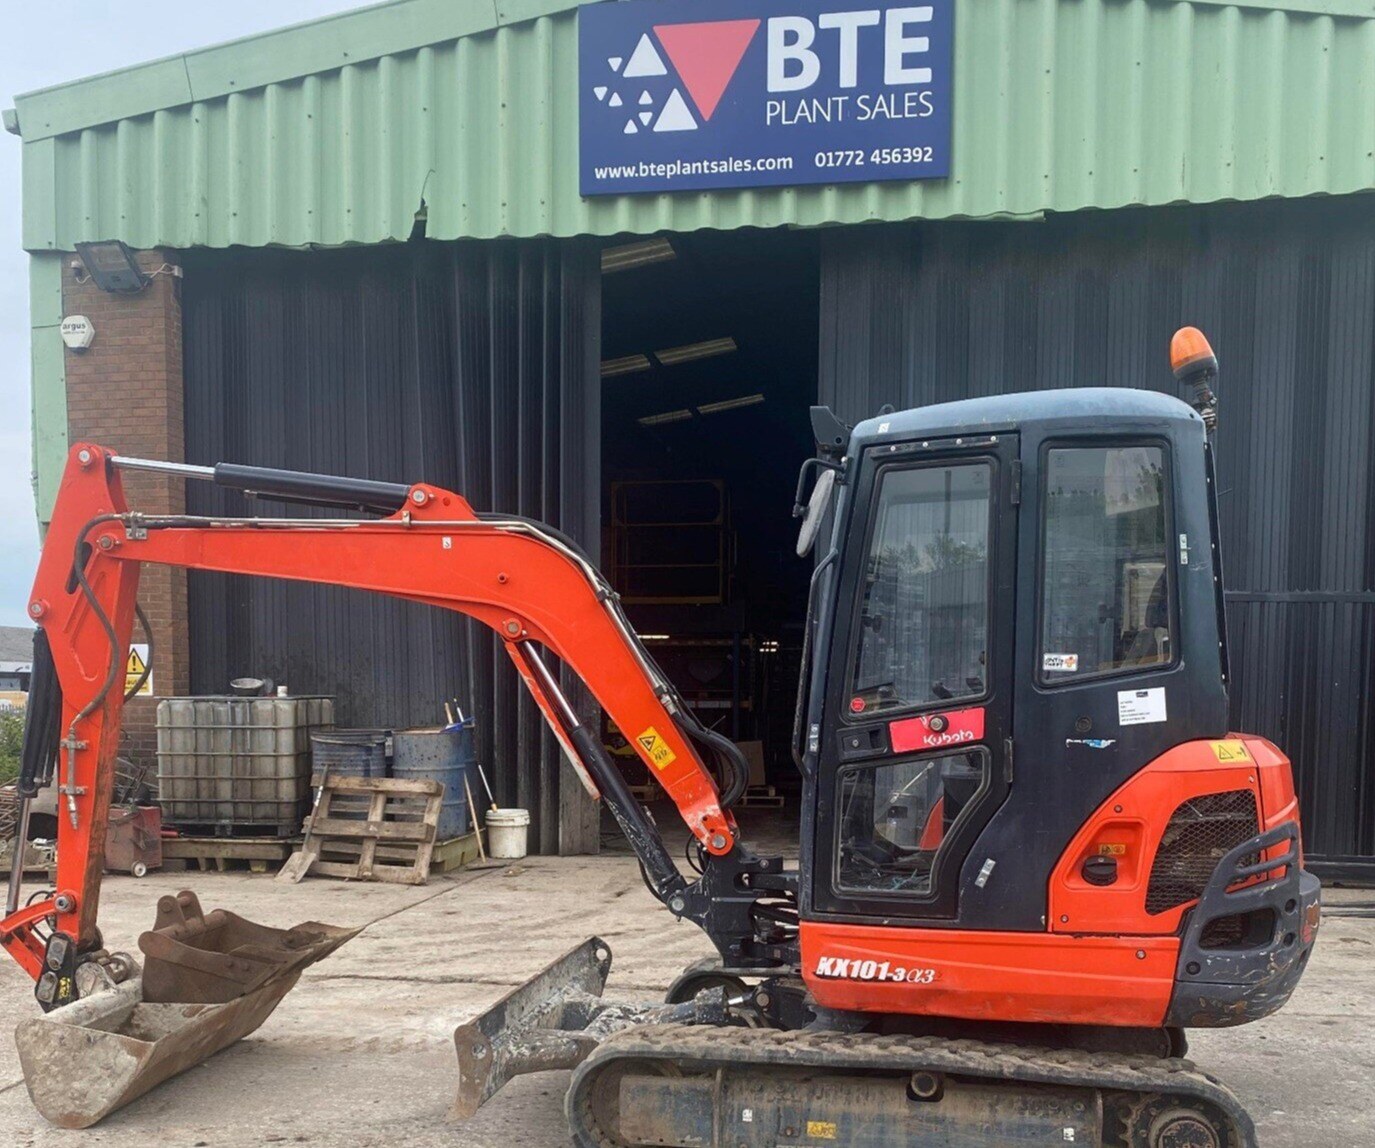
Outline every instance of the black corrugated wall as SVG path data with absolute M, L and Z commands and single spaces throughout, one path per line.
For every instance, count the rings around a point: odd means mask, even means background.
M 518 513 L 556 524 L 596 555 L 599 539 L 600 398 L 599 391 L 600 291 L 597 249 L 579 243 L 505 242 L 408 245 L 348 252 L 187 254 L 184 298 L 187 459 L 197 464 L 229 461 L 406 482 L 425 480 L 460 492 L 478 509 Z M 497 802 L 531 809 L 533 847 L 545 852 L 595 850 L 597 818 L 506 658 L 483 626 L 447 612 L 353 590 L 199 573 L 190 582 L 192 690 L 219 693 L 234 675 L 269 676 L 296 691 L 335 694 L 340 724 L 402 728 L 442 723 L 444 699 L 459 696 L 478 721 L 480 759 L 494 771 Z M 307 513 L 190 483 L 187 502 L 192 513 Z
M 1185 322 L 1203 327 L 1221 357 L 1220 491 L 1229 607 L 1234 725 L 1271 738 L 1291 755 L 1298 771 L 1308 850 L 1325 858 L 1375 859 L 1375 466 L 1375 222 L 1369 198 L 1082 214 L 1031 222 L 848 228 L 827 233 L 822 256 L 821 399 L 848 420 L 870 416 L 885 402 L 902 407 L 1006 391 L 1092 385 L 1144 387 L 1175 393 L 1167 359 L 1170 335 Z

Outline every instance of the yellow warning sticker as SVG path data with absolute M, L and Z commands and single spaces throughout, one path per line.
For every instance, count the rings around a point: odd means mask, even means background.
M 1125 855 L 1127 850 L 1125 844 L 1115 843 L 1100 843 L 1098 850 L 1099 856 L 1120 856 Z
M 656 768 L 661 770 L 673 763 L 676 759 L 676 755 L 658 733 L 654 727 L 650 727 L 637 736 L 637 741 Z
M 137 686 L 139 696 L 151 696 L 153 692 L 152 675 L 144 676 L 147 671 L 147 660 L 149 656 L 149 648 L 147 644 L 135 644 L 130 647 L 126 662 L 126 678 L 124 690 L 126 694 Z M 139 679 L 144 679 L 141 684 Z
M 806 1127 L 806 1132 L 809 1137 L 828 1140 L 835 1140 L 838 1135 L 838 1125 L 834 1122 L 808 1120 Z
M 1218 761 L 1226 763 L 1249 762 L 1251 759 L 1244 743 L 1237 741 L 1215 741 L 1210 743 L 1213 752 Z

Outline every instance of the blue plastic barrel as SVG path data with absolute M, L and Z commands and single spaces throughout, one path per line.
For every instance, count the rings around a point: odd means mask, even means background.
M 476 760 L 473 722 L 467 721 L 456 729 L 423 729 L 396 731 L 393 736 L 393 759 L 392 772 L 394 777 L 441 781 L 445 786 L 436 839 L 441 841 L 463 836 L 471 832 L 465 779 Z
M 328 765 L 331 776 L 347 776 L 369 778 L 386 777 L 386 741 L 389 731 L 370 729 L 348 730 L 336 729 L 311 733 L 312 769 L 317 776 Z

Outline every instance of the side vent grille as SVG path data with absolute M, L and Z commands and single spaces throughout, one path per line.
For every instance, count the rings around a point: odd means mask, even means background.
M 1152 867 L 1146 898 L 1146 911 L 1156 916 L 1198 898 L 1224 855 L 1259 832 L 1257 808 L 1254 793 L 1248 789 L 1193 798 L 1181 804 L 1174 812 L 1164 833 Z

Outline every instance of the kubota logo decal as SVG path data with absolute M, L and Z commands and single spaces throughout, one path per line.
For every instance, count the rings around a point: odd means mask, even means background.
M 893 750 L 898 753 L 945 748 L 981 741 L 985 733 L 985 711 L 982 706 L 967 709 L 927 715 L 890 722 L 889 729 Z

